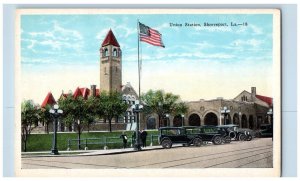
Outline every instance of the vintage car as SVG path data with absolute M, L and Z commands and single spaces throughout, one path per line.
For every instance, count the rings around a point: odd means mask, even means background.
M 227 136 L 234 140 L 245 141 L 251 141 L 253 137 L 252 134 L 252 130 L 248 129 L 242 129 L 238 127 L 240 126 L 233 124 L 229 124 L 225 125 L 221 125 L 217 126 L 218 128 L 223 130 L 226 131 Z
M 258 133 L 258 135 L 256 136 L 261 137 L 272 137 L 273 135 L 273 128 L 271 124 L 264 124 L 260 125 Z
M 182 127 L 162 127 L 158 129 L 159 133 L 158 139 L 160 146 L 161 144 L 163 148 L 170 148 L 175 144 L 191 145 L 192 144 L 195 146 L 201 146 L 202 142 L 202 138 L 199 135 L 195 134 L 188 134 L 186 133 L 186 129 Z
M 204 126 L 196 127 L 185 127 L 188 133 L 189 132 L 198 134 L 202 139 L 203 142 L 211 142 L 214 144 L 218 145 L 224 143 L 230 143 L 231 141 L 230 137 L 226 135 L 226 132 L 220 129 L 215 126 L 211 125 L 202 125 Z

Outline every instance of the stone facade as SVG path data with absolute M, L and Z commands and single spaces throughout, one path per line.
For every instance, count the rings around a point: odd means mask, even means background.
M 101 91 L 105 91 L 109 92 L 114 91 L 121 92 L 122 86 L 122 53 L 118 43 L 117 42 L 111 30 L 110 30 L 105 39 L 100 50 L 100 85 Z
M 186 103 L 189 107 L 187 114 L 183 117 L 180 115 L 171 115 L 167 121 L 163 121 L 163 126 L 181 126 L 182 124 L 186 126 L 214 125 L 236 124 L 243 128 L 257 129 L 262 124 L 266 123 L 270 123 L 270 119 L 267 115 L 268 110 L 272 107 L 268 103 L 261 100 L 256 97 L 256 88 L 252 86 L 252 92 L 242 91 L 238 96 L 233 99 L 227 99 L 219 98 L 211 100 L 207 100 L 191 101 Z M 155 128 L 157 128 L 158 122 L 158 116 L 154 114 L 152 115 L 144 116 L 144 120 L 141 126 L 153 128 L 153 125 L 148 124 L 155 122 Z M 223 111 L 225 106 L 230 112 L 225 115 L 221 112 Z

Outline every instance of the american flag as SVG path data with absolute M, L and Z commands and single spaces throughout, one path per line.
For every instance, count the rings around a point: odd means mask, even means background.
M 141 23 L 139 23 L 139 29 L 140 41 L 142 41 L 150 44 L 156 46 L 165 47 L 162 41 L 161 35 L 158 31 L 147 26 Z

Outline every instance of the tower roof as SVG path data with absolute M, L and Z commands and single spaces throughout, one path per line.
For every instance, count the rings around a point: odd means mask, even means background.
M 117 47 L 121 47 L 120 46 L 113 33 L 111 29 L 110 29 L 105 38 L 102 44 L 102 47 L 108 45 L 113 45 Z
M 41 107 L 45 108 L 43 107 L 47 107 L 45 106 L 48 105 L 48 104 L 52 106 L 52 105 L 56 104 L 56 102 L 51 92 L 49 92 L 45 98 L 41 106 Z

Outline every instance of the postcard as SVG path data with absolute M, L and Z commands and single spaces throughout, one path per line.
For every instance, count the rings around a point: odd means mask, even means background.
M 276 9 L 18 9 L 16 13 L 15 100 L 16 110 L 15 114 L 16 136 L 15 172 L 17 176 L 87 176 L 152 176 L 182 176 L 186 177 L 219 176 L 281 176 L 281 75 L 280 10 Z

